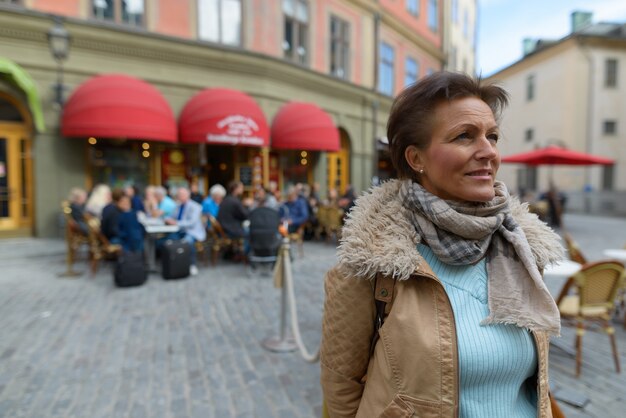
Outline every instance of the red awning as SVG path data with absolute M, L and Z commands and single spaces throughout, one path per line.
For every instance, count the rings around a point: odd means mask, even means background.
M 520 163 L 533 166 L 542 165 L 611 165 L 616 162 L 612 159 L 576 151 L 560 147 L 553 145 L 538 149 L 527 152 L 502 157 L 501 161 L 504 163 Z
M 89 137 L 122 138 L 171 142 L 176 142 L 177 138 L 176 122 L 172 111 L 167 101 L 155 87 L 141 80 L 125 75 L 101 75 L 90 79 L 79 86 L 73 93 L 65 105 L 62 118 L 62 134 L 67 137 Z
M 254 99 L 242 92 L 235 90 L 220 88 L 204 89 L 191 98 L 186 104 L 179 117 L 179 131 L 180 141 L 184 143 L 199 143 L 239 145 L 260 147 L 269 145 L 269 129 L 264 114 Z
M 291 102 L 282 106 L 274 118 L 271 129 L 272 149 L 293 149 L 313 151 L 340 151 L 340 140 L 339 131 L 328 114 L 313 103 Z

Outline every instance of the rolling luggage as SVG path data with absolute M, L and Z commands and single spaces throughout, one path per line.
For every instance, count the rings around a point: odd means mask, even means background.
M 188 277 L 190 275 L 191 255 L 191 249 L 189 243 L 181 240 L 167 240 L 164 244 L 161 255 L 162 261 L 162 275 L 164 279 L 179 279 Z
M 147 272 L 145 268 L 144 257 L 142 252 L 132 252 L 124 251 L 118 258 L 114 272 L 114 282 L 116 286 L 121 287 L 141 286 L 147 281 Z

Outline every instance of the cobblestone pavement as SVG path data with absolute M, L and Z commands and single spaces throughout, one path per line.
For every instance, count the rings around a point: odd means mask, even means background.
M 198 276 L 178 281 L 165 281 L 153 273 L 147 284 L 139 288 L 118 289 L 113 286 L 111 265 L 103 265 L 94 278 L 87 273 L 75 280 L 58 278 L 57 274 L 64 271 L 64 241 L 27 239 L 0 241 L 0 330 L 0 417 L 203 417 L 319 417 L 321 413 L 321 392 L 319 384 L 319 364 L 305 363 L 297 352 L 278 354 L 266 351 L 259 344 L 265 337 L 279 335 L 280 291 L 274 288 L 272 277 L 249 274 L 244 266 L 222 262 L 216 267 L 202 267 Z M 305 257 L 294 260 L 293 269 L 302 335 L 310 351 L 319 345 L 323 294 L 323 274 L 334 262 L 334 245 L 320 243 L 305 243 Z M 76 267 L 86 270 L 86 261 L 79 261 Z
M 58 278 L 57 274 L 65 271 L 65 249 L 63 240 L 12 239 L 0 241 L 0 417 L 87 417 L 203 417 L 264 417 L 307 418 L 320 416 L 319 364 L 305 363 L 297 352 L 278 354 L 266 351 L 260 344 L 265 337 L 279 335 L 280 291 L 274 288 L 271 277 L 249 276 L 243 266 L 222 262 L 216 267 L 202 267 L 198 276 L 178 281 L 164 281 L 155 273 L 143 287 L 119 290 L 113 286 L 111 265 L 103 265 L 93 278 L 87 273 L 75 280 Z M 305 258 L 296 258 L 293 267 L 301 328 L 309 350 L 319 345 L 323 292 L 322 274 L 335 262 L 335 247 L 329 244 L 305 242 Z M 613 375 L 610 362 L 584 365 L 583 379 L 573 379 L 573 359 L 561 356 L 554 371 L 559 384 L 589 396 L 592 402 L 585 410 L 567 409 L 569 417 L 613 416 L 624 400 L 615 395 L 619 390 L 606 391 L 604 382 L 593 383 L 594 366 L 601 375 Z M 592 260 L 602 258 L 602 248 L 621 248 L 626 242 L 626 219 L 567 215 L 564 223 Z M 76 264 L 78 269 L 88 270 L 84 258 Z

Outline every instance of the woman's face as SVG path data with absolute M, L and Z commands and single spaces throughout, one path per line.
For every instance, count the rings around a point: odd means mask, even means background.
M 436 106 L 430 144 L 423 151 L 413 146 L 408 146 L 405 156 L 413 169 L 419 173 L 422 168 L 424 172 L 418 175 L 420 184 L 431 193 L 443 199 L 464 202 L 486 202 L 494 198 L 494 182 L 500 163 L 500 157 L 497 147 L 499 130 L 492 111 L 485 102 L 475 97 L 468 97 L 443 102 Z

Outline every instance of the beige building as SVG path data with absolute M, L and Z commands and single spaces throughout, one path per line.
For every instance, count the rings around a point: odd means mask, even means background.
M 446 60 L 445 69 L 452 71 L 458 71 L 470 74 L 475 74 L 476 70 L 476 51 L 478 8 L 477 0 L 445 0 L 446 11 L 443 16 L 445 32 L 444 35 L 444 49 L 446 56 Z
M 502 122 L 503 138 L 499 144 L 502 156 L 528 151 L 550 145 L 558 145 L 577 151 L 589 153 L 614 159 L 616 163 L 611 166 L 540 166 L 535 168 L 517 164 L 502 164 L 499 176 L 515 191 L 542 192 L 548 188 L 550 180 L 568 196 L 568 210 L 581 210 L 612 213 L 626 213 L 626 101 L 626 25 L 622 23 L 591 23 L 591 13 L 573 12 L 572 17 L 572 32 L 560 40 L 525 40 L 526 53 L 523 58 L 490 77 L 489 81 L 498 81 L 511 95 L 511 105 L 505 112 Z
M 443 0 L 133 0 L 0 0 L 0 237 L 22 235 L 59 236 L 60 203 L 74 186 L 90 189 L 100 181 L 115 187 L 127 185 L 198 183 L 205 192 L 212 184 L 237 179 L 244 182 L 248 193 L 256 186 L 277 183 L 282 190 L 294 182 L 320 183 L 323 191 L 336 187 L 341 194 L 350 183 L 358 192 L 368 188 L 377 172 L 389 175 L 389 166 L 379 162 L 376 138 L 383 136 L 392 98 L 408 83 L 443 67 Z M 55 62 L 48 39 L 56 31 L 70 37 L 69 50 Z M 226 95 L 253 112 L 255 117 L 235 113 L 215 121 L 215 116 L 229 107 Z M 281 120 L 281 126 L 274 125 L 274 117 L 292 101 L 305 103 Z M 326 124 L 324 130 L 305 133 L 310 120 Z M 240 141 L 240 136 L 253 131 L 260 135 Z M 230 137 L 214 126 L 238 132 Z M 317 116 L 302 118 L 304 108 Z M 326 146 L 331 135 L 338 147 Z M 289 135 L 295 127 L 303 136 Z M 201 130 L 212 122 L 211 132 Z

